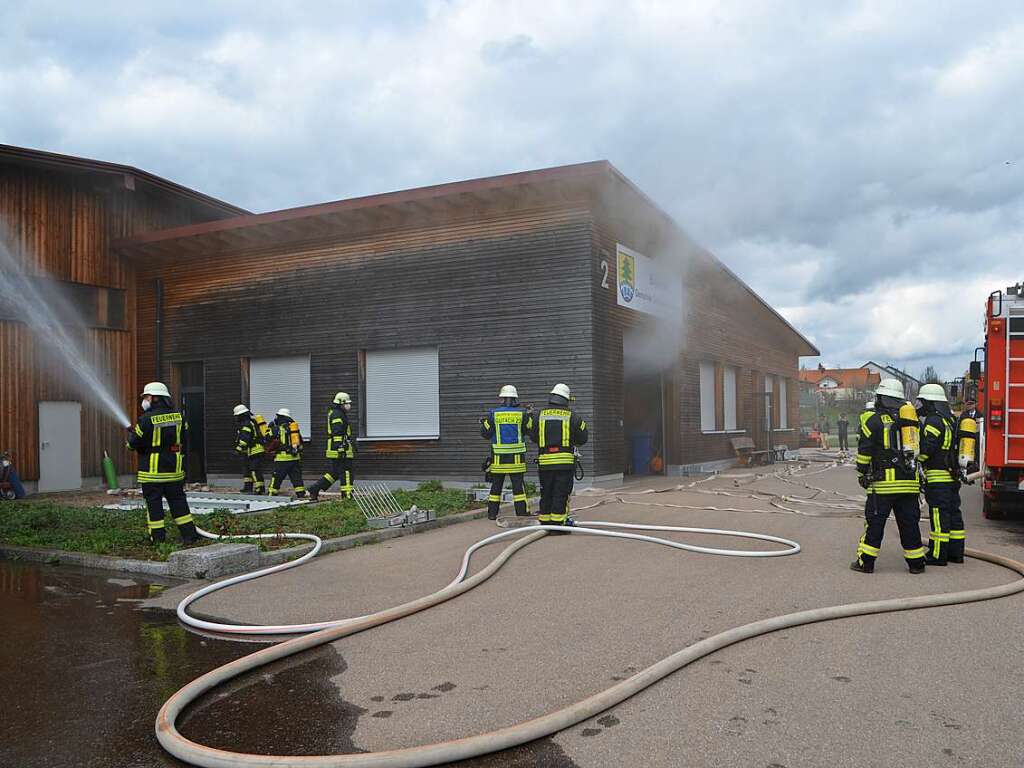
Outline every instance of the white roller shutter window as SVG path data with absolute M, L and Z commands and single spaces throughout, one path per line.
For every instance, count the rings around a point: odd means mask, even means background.
M 788 423 L 787 388 L 787 380 L 780 376 L 778 380 L 779 388 L 779 408 L 778 421 L 779 429 L 788 429 Z
M 434 347 L 408 349 L 367 351 L 365 360 L 366 426 L 366 437 L 379 439 L 388 438 L 439 438 L 439 378 L 438 349 Z
M 311 432 L 310 356 L 297 357 L 257 358 L 250 359 L 250 410 L 261 415 L 270 423 L 280 408 L 288 408 L 293 419 L 298 422 L 302 438 L 309 440 Z
M 724 422 L 724 429 L 728 431 L 737 430 L 737 397 L 736 386 L 737 372 L 735 367 L 726 367 L 724 371 L 723 386 Z
M 716 430 L 715 401 L 715 371 L 714 364 L 701 362 L 699 366 L 700 425 L 703 432 L 711 432 Z

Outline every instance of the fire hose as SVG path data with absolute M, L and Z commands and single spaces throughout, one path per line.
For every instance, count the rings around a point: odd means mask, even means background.
M 658 543 L 678 549 L 731 556 L 776 557 L 799 553 L 800 544 L 781 537 L 735 531 L 592 521 L 572 526 L 533 526 L 505 531 L 481 540 L 466 550 L 457 577 L 441 590 L 401 605 L 361 617 L 311 624 L 268 626 L 229 625 L 203 621 L 187 615 L 188 604 L 213 591 L 299 565 L 318 554 L 322 541 L 310 534 L 285 534 L 314 541 L 313 550 L 291 562 L 224 580 L 199 590 L 183 600 L 177 611 L 182 621 L 199 628 L 239 634 L 285 634 L 312 632 L 258 651 L 210 671 L 180 689 L 160 708 L 155 725 L 157 739 L 164 749 L 181 760 L 210 768 L 240 768 L 250 766 L 281 768 L 412 768 L 468 759 L 521 745 L 553 734 L 584 721 L 624 701 L 683 667 L 729 645 L 782 629 L 841 618 L 982 601 L 1024 592 L 1024 564 L 1003 556 L 968 548 L 965 555 L 1007 568 L 1022 577 L 1006 584 L 966 591 L 829 606 L 777 616 L 736 627 L 690 645 L 605 690 L 576 703 L 525 722 L 486 733 L 438 743 L 372 753 L 308 756 L 258 755 L 215 749 L 189 740 L 176 729 L 177 718 L 187 706 L 208 691 L 244 673 L 280 659 L 413 614 L 461 595 L 490 578 L 520 549 L 546 536 L 550 529 L 584 535 L 596 535 Z M 709 548 L 609 528 L 636 530 L 708 533 L 741 537 L 784 544 L 788 549 L 750 551 Z M 523 534 L 480 571 L 467 577 L 472 553 L 491 543 Z M 214 534 L 200 531 L 207 538 L 222 538 Z M 251 537 L 267 537 L 275 534 L 256 534 Z

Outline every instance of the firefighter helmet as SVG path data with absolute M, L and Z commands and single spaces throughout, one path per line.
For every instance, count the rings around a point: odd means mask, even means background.
M 900 380 L 893 378 L 886 378 L 881 380 L 876 391 L 876 396 L 886 396 L 900 400 L 905 400 L 905 396 L 903 384 Z
M 551 391 L 551 394 L 562 397 L 566 400 L 570 400 L 571 396 L 570 388 L 563 383 L 557 383 Z
M 249 413 L 249 409 L 243 404 L 239 404 L 234 407 L 233 411 L 233 415 L 237 417 L 238 416 Z
M 500 399 L 510 398 L 514 399 L 518 399 L 518 395 L 517 388 L 512 385 L 506 385 L 501 388 L 499 395 Z
M 141 395 L 160 396 L 170 398 L 171 396 L 167 386 L 161 382 L 151 382 L 146 384 Z
M 336 404 L 351 404 L 351 398 L 348 393 L 344 392 L 338 392 L 335 396 L 333 402 Z
M 277 411 L 276 415 L 291 418 L 290 409 L 286 408 L 282 408 Z
M 941 402 L 948 402 L 943 386 L 936 383 L 924 384 L 919 391 L 918 396 L 920 400 L 936 401 Z

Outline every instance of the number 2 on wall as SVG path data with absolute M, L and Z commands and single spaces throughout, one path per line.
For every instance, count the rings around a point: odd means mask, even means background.
M 609 288 L 608 277 L 609 279 L 609 265 L 607 260 L 602 259 L 600 263 L 601 268 L 602 272 L 602 276 L 601 287 L 607 289 Z

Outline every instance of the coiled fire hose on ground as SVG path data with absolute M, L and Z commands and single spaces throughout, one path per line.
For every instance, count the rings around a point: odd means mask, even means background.
M 216 631 L 250 634 L 311 633 L 260 650 L 208 672 L 180 689 L 162 706 L 155 723 L 157 739 L 164 749 L 181 760 L 209 768 L 242 768 L 252 766 L 271 768 L 412 768 L 474 758 L 546 737 L 586 720 L 622 702 L 692 662 L 735 643 L 786 628 L 841 618 L 981 601 L 1024 592 L 1024 563 L 999 555 L 968 548 L 965 555 L 1015 571 L 1021 578 L 1006 584 L 975 590 L 831 606 L 782 615 L 732 628 L 687 647 L 599 693 L 546 715 L 495 731 L 444 742 L 372 753 L 311 756 L 257 755 L 210 748 L 187 739 L 176 728 L 177 717 L 190 704 L 206 692 L 246 672 L 297 653 L 406 617 L 461 595 L 493 576 L 518 550 L 548 535 L 548 525 L 507 530 L 476 543 L 467 550 L 457 577 L 441 590 L 413 601 L 366 616 L 313 624 L 252 627 L 205 622 L 187 615 L 187 606 L 202 596 L 222 588 L 302 564 L 317 555 L 322 542 L 310 534 L 285 534 L 292 538 L 314 540 L 314 549 L 295 561 L 218 582 L 188 596 L 179 606 L 178 616 L 191 626 Z M 613 523 L 597 521 L 554 530 L 659 543 L 678 549 L 735 556 L 774 557 L 798 553 L 800 544 L 780 537 L 734 531 Z M 760 551 L 720 550 L 604 528 L 708 533 L 737 536 L 785 544 L 788 549 Z M 467 577 L 471 555 L 481 547 L 519 534 L 524 537 L 510 544 L 479 572 Z M 205 537 L 222 538 L 202 530 Z

